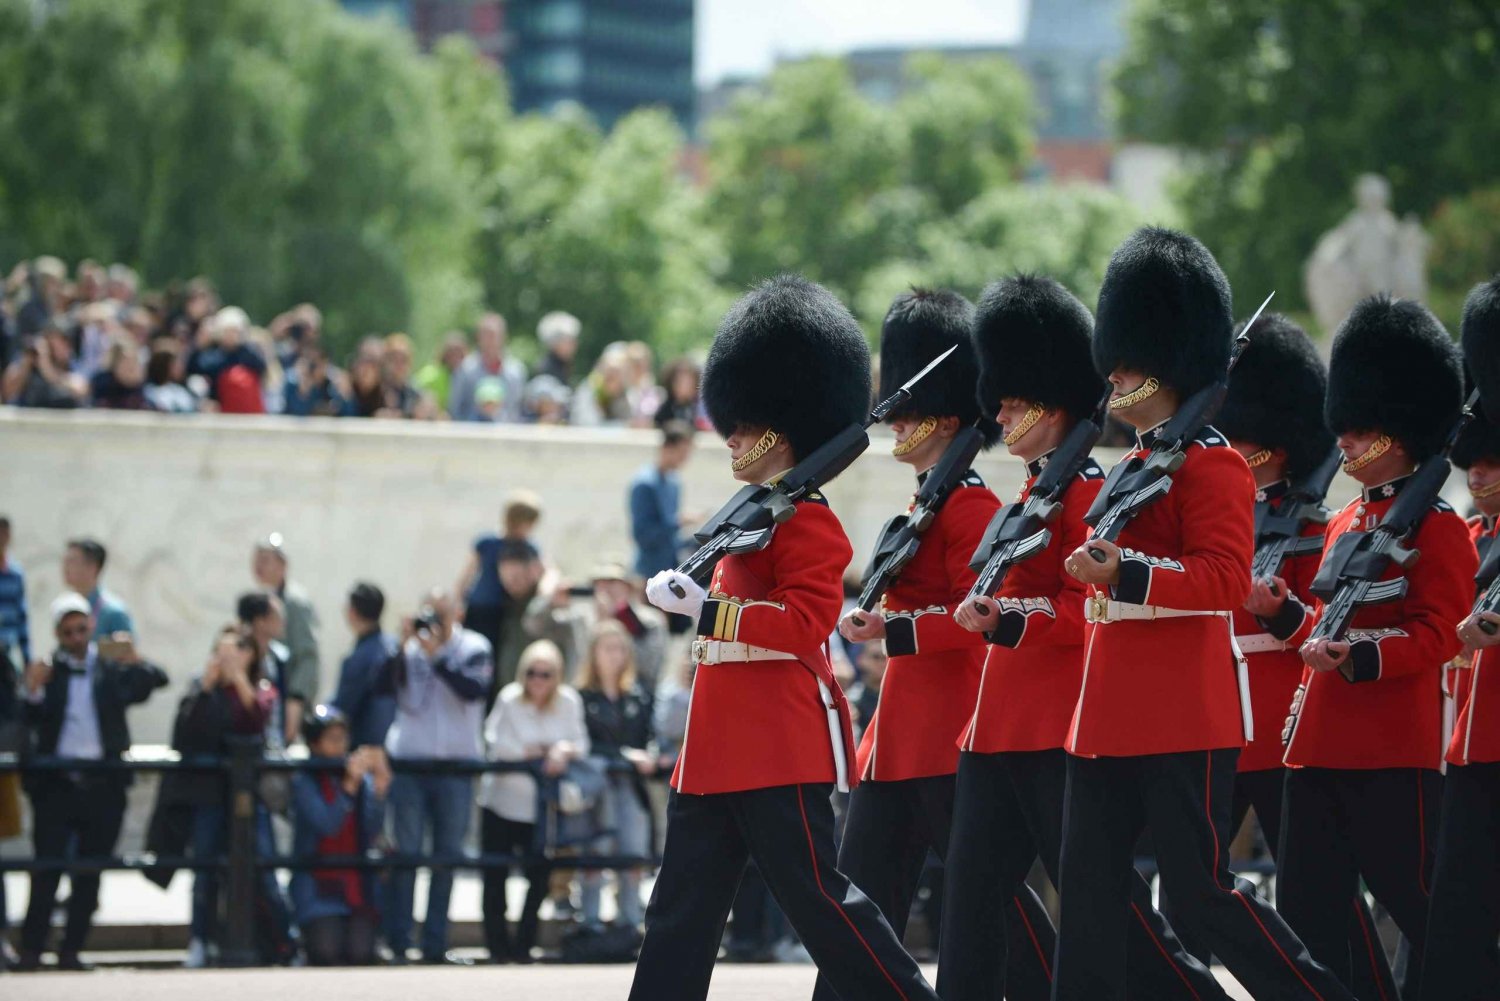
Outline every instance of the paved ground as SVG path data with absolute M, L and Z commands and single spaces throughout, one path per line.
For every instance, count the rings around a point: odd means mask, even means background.
M 421 968 L 342 970 L 283 969 L 238 971 L 106 970 L 90 974 L 48 973 L 0 977 L 0 993 L 9 1001 L 198 1001 L 215 998 L 232 998 L 236 1001 L 286 1001 L 295 997 L 325 1001 L 374 1001 L 436 998 L 451 1001 L 624 1001 L 632 974 L 629 966 L 585 967 L 538 966 L 497 968 L 479 966 L 465 969 L 429 969 Z M 721 965 L 714 978 L 710 1001 L 807 1001 L 815 976 L 811 966 L 775 966 Z M 1230 987 L 1235 1001 L 1249 1001 L 1249 995 Z

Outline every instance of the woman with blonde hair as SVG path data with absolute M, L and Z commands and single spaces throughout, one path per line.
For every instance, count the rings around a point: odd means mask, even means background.
M 647 856 L 650 848 L 650 811 L 643 779 L 656 771 L 657 758 L 647 750 L 653 735 L 653 708 L 651 698 L 637 682 L 634 646 L 629 634 L 617 620 L 602 620 L 593 626 L 578 682 L 593 756 L 608 768 L 606 786 L 595 807 L 596 835 L 593 850 L 602 854 Z M 618 869 L 616 876 L 617 920 L 624 925 L 639 926 L 643 918 L 639 889 L 641 868 Z M 582 877 L 584 926 L 601 928 L 600 905 L 603 873 L 593 869 Z
M 569 763 L 589 753 L 589 743 L 578 693 L 562 682 L 565 661 L 553 642 L 541 639 L 527 646 L 520 656 L 517 680 L 503 687 L 485 721 L 484 734 L 490 761 L 532 761 L 543 776 L 557 778 L 566 773 Z M 523 771 L 487 773 L 482 780 L 478 801 L 481 808 L 481 851 L 526 856 L 534 855 L 539 796 L 535 776 Z M 507 869 L 486 869 L 483 878 L 483 925 L 491 962 L 529 962 L 537 934 L 539 909 L 549 887 L 548 868 L 546 863 L 522 867 L 529 884 L 515 942 L 511 941 L 506 920 L 505 886 Z

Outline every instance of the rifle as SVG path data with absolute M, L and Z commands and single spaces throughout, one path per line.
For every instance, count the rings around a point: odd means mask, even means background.
M 1330 516 L 1323 502 L 1332 481 L 1342 462 L 1342 456 L 1338 449 L 1332 449 L 1324 461 L 1291 486 L 1277 505 L 1267 502 L 1257 503 L 1255 513 L 1255 532 L 1256 548 L 1251 567 L 1251 578 L 1255 580 L 1277 576 L 1287 558 L 1321 552 L 1325 540 L 1320 536 L 1304 537 L 1301 532 L 1310 523 L 1325 524 Z
M 694 536 L 701 546 L 676 569 L 706 587 L 718 563 L 725 555 L 763 550 L 770 542 L 776 526 L 793 517 L 796 503 L 846 470 L 869 446 L 868 428 L 886 418 L 893 410 L 911 398 L 911 388 L 957 349 L 956 345 L 933 360 L 888 398 L 880 402 L 863 422 L 850 424 L 798 463 L 773 485 L 753 484 L 741 488 Z M 686 594 L 675 582 L 668 586 L 680 598 Z
M 858 610 L 866 612 L 873 610 L 918 551 L 922 538 L 947 500 L 967 474 L 983 444 L 983 437 L 976 427 L 968 427 L 959 431 L 927 476 L 917 494 L 911 512 L 891 518 L 884 527 L 866 575 L 858 601 Z
M 1496 581 L 1500 576 L 1500 545 L 1491 539 L 1489 545 L 1481 549 L 1482 558 L 1475 579 L 1477 596 L 1471 614 L 1477 616 L 1484 612 L 1495 613 L 1500 612 L 1500 587 L 1496 587 Z M 1478 625 L 1487 635 L 1495 635 L 1498 627 L 1492 622 L 1480 618 Z
M 1308 639 L 1344 641 L 1354 615 L 1360 607 L 1398 600 L 1405 595 L 1409 583 L 1404 576 L 1380 580 L 1392 564 L 1405 571 L 1415 564 L 1420 552 L 1405 545 L 1436 501 L 1451 469 L 1448 455 L 1457 436 L 1472 417 L 1478 391 L 1473 392 L 1465 404 L 1463 414 L 1438 453 L 1421 462 L 1379 525 L 1373 530 L 1343 533 L 1330 547 L 1310 588 L 1324 603 L 1323 611 Z
M 1023 500 L 1003 506 L 992 518 L 969 563 L 979 576 L 967 596 L 991 598 L 998 592 L 1010 568 L 1042 551 L 1050 541 L 1052 533 L 1048 526 L 1061 512 L 1063 494 L 1090 458 L 1091 451 L 1100 436 L 1110 395 L 1107 390 L 1092 416 L 1078 421 L 1056 449 Z
M 1224 377 L 1191 395 L 1157 434 L 1146 456 L 1133 458 L 1116 465 L 1111 471 L 1084 520 L 1093 527 L 1092 540 L 1116 541 L 1127 524 L 1144 509 L 1169 491 L 1172 484 L 1171 476 L 1185 461 L 1187 447 L 1218 410 L 1226 394 L 1229 374 L 1249 342 L 1249 332 L 1274 295 L 1274 290 L 1261 305 L 1237 337 Z M 1107 557 L 1103 551 L 1088 546 L 1089 555 L 1097 562 L 1106 562 Z

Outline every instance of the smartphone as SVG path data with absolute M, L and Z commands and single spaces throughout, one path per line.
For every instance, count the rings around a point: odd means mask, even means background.
M 116 661 L 129 659 L 133 654 L 133 644 L 131 640 L 125 639 L 104 638 L 98 641 L 97 646 L 99 656 L 103 659 Z

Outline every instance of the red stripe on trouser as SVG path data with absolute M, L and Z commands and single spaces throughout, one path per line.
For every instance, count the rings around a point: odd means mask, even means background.
M 1053 978 L 1049 962 L 1032 925 L 1018 896 L 1013 900 L 1024 927 L 1037 954 L 1046 978 L 1050 983 Z
M 1251 905 L 1237 889 L 1230 889 L 1230 893 L 1241 902 L 1255 923 L 1287 965 L 1317 1001 L 1324 1001 L 1321 997 L 1265 926 Z M 1226 888 L 1218 885 L 1218 870 L 1219 848 L 1216 828 L 1211 817 L 1211 800 L 1210 796 L 1212 760 L 1213 751 L 1208 751 L 1207 755 L 1208 761 L 1205 804 L 1205 816 L 1214 840 L 1214 865 L 1212 878 L 1216 888 L 1222 891 Z
M 1323 1001 L 1322 997 L 1313 987 L 1300 970 L 1266 928 L 1252 906 L 1239 891 L 1230 891 L 1240 901 L 1267 939 L 1272 943 L 1273 947 L 1287 965 L 1317 1001 Z
M 1368 959 L 1372 973 L 1372 979 L 1380 993 L 1380 1001 L 1389 1001 L 1381 973 L 1381 965 L 1377 958 L 1374 944 L 1371 939 L 1370 930 L 1365 921 L 1365 912 L 1357 899 L 1352 905 L 1355 912 L 1355 918 L 1365 944 Z
M 809 848 L 810 860 L 818 890 L 835 909 L 843 919 L 897 995 L 904 1001 L 908 1001 L 907 997 L 889 972 L 880 961 L 871 947 L 862 935 L 839 903 L 824 889 L 818 867 L 815 848 L 805 810 L 801 789 L 798 785 L 797 791 L 801 816 Z
M 1419 853 L 1418 857 L 1419 871 L 1419 886 L 1423 894 L 1430 896 L 1425 869 L 1425 802 L 1423 794 L 1422 776 L 1419 770 L 1415 775 L 1417 786 L 1418 812 L 1419 826 Z
M 1130 907 L 1163 958 L 1177 975 L 1194 999 L 1200 999 L 1200 995 L 1196 991 L 1190 981 L 1171 957 L 1165 947 L 1157 937 L 1137 905 L 1133 901 Z

